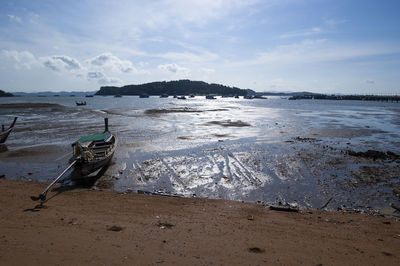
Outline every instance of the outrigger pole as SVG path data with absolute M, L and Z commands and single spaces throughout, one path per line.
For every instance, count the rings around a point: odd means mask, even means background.
M 41 201 L 45 201 L 46 199 L 46 195 L 48 191 L 65 173 L 77 163 L 77 160 L 74 160 L 59 176 L 55 179 L 54 180 L 38 197 L 34 196 L 31 196 L 31 199 L 34 201 L 36 201 L 40 199 Z

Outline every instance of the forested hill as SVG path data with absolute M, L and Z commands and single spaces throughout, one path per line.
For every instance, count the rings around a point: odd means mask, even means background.
M 0 90 L 0 97 L 10 97 L 15 96 L 13 94 L 5 92 L 2 90 Z
M 165 94 L 172 95 L 191 95 L 189 94 L 202 95 L 214 94 L 221 95 L 237 95 L 242 96 L 247 95 L 247 90 L 240 89 L 235 87 L 228 87 L 223 85 L 217 84 L 209 84 L 205 82 L 201 81 L 180 80 L 176 81 L 172 81 L 154 82 L 144 84 L 136 85 L 127 85 L 122 87 L 108 86 L 101 87 L 99 91 L 95 95 L 142 95 L 140 94 L 157 95 Z

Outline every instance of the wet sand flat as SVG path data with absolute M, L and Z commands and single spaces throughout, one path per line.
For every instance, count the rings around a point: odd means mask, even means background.
M 35 208 L 36 203 L 29 199 L 30 195 L 40 193 L 46 184 L 0 179 L 0 264 L 7 265 L 152 265 L 160 264 L 169 265 L 208 265 L 212 264 L 237 265 L 300 265 L 399 265 L 400 235 L 400 223 L 394 219 L 339 212 L 323 212 L 305 210 L 299 213 L 291 213 L 272 211 L 260 204 L 221 200 L 180 198 L 118 193 L 114 191 L 82 190 L 66 191 L 52 198 L 41 208 Z M 55 195 L 53 191 L 49 196 Z
M 111 164 L 95 187 L 112 189 L 120 192 L 141 190 L 207 198 L 260 202 L 267 204 L 290 203 L 305 208 L 318 208 L 331 199 L 326 207 L 332 210 L 342 209 L 372 213 L 380 212 L 385 214 L 391 203 L 400 206 L 400 160 L 399 139 L 400 125 L 398 119 L 399 105 L 394 104 L 362 102 L 291 101 L 275 99 L 249 101 L 244 99 L 218 99 L 212 102 L 198 97 L 186 101 L 154 98 L 144 100 L 137 97 L 110 98 L 106 97 L 94 97 L 83 107 L 75 107 L 75 99 L 68 97 L 44 98 L 28 98 L 21 97 L 0 105 L 0 122 L 7 124 L 15 116 L 19 116 L 16 126 L 3 149 L 0 148 L 0 174 L 9 179 L 49 182 L 68 166 L 68 159 L 71 155 L 71 143 L 81 136 L 104 130 L 103 117 L 109 117 L 110 129 L 119 138 L 119 146 Z M 395 156 L 357 156 L 370 150 L 374 154 L 392 154 Z

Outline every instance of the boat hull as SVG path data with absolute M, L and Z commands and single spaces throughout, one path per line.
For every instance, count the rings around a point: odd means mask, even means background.
M 81 176 L 85 176 L 89 175 L 94 172 L 106 166 L 110 163 L 112 158 L 114 154 L 111 154 L 110 156 L 101 160 L 98 160 L 90 162 L 79 162 L 75 165 L 75 169 Z
M 93 159 L 89 160 L 85 160 L 81 158 L 77 159 L 76 155 L 73 156 L 70 160 L 70 162 L 77 160 L 77 162 L 75 166 L 75 172 L 82 176 L 86 176 L 108 165 L 113 157 L 117 146 L 118 140 L 115 135 L 112 135 L 111 142 L 112 143 L 108 152 L 102 156 L 96 155 L 95 155 Z

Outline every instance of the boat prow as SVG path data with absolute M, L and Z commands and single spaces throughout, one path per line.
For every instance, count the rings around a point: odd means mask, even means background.
M 17 117 L 15 117 L 12 123 L 9 127 L 10 128 L 6 129 L 5 128 L 3 124 L 2 127 L 0 134 L 0 144 L 5 142 L 7 139 L 9 135 L 13 129 L 17 119 Z

